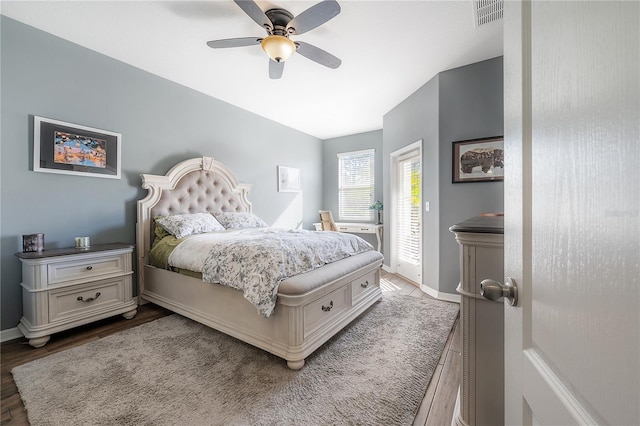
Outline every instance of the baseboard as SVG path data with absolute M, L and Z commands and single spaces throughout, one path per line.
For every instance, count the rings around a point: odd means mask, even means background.
M 16 339 L 24 337 L 23 336 L 23 335 L 17 327 L 13 327 L 15 328 L 0 331 L 0 342 L 4 342 Z
M 442 292 L 435 290 L 424 284 L 420 284 L 420 290 L 426 293 L 432 297 L 439 300 L 461 304 L 461 296 L 458 294 L 453 294 Z M 393 268 L 387 265 L 383 264 L 381 268 L 384 272 L 395 274 L 396 272 L 395 268 Z
M 420 289 L 429 295 L 436 299 L 460 304 L 461 300 L 461 296 L 458 294 L 452 294 L 438 291 L 431 288 L 423 284 L 420 287 Z

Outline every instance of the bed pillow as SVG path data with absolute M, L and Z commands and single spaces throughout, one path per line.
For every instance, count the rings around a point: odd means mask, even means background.
M 227 230 L 234 229 L 257 228 L 268 227 L 268 225 L 261 219 L 254 214 L 249 212 L 222 212 L 218 213 L 215 213 L 215 217 L 222 226 Z
M 161 217 L 156 219 L 156 223 L 173 235 L 178 238 L 182 238 L 190 235 L 218 231 L 223 231 L 226 229 L 209 213 L 197 213 L 193 214 L 188 214 L 174 215 Z
M 158 217 L 154 217 L 154 230 L 155 238 L 156 240 L 160 240 L 163 238 L 172 234 L 169 232 L 164 228 L 157 222 L 159 218 L 160 219 L 164 217 L 165 216 L 156 216 Z
M 156 216 L 158 217 L 154 217 L 154 236 L 152 244 L 152 249 L 164 238 L 172 235 L 166 230 L 156 221 L 164 216 Z

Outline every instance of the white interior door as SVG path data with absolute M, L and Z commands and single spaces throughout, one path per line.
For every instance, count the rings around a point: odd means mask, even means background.
M 505 303 L 505 420 L 507 424 L 585 425 L 589 424 L 640 425 L 640 263 L 640 145 L 639 141 L 640 115 L 640 2 L 554 2 L 505 2 L 504 24 L 505 104 L 505 253 L 505 276 L 515 278 L 521 299 L 514 308 Z
M 422 222 L 421 203 L 422 165 L 421 142 L 417 142 L 391 154 L 392 162 L 393 183 L 392 198 L 393 205 L 392 212 L 392 260 L 396 265 L 395 272 L 404 277 L 418 284 L 422 284 Z

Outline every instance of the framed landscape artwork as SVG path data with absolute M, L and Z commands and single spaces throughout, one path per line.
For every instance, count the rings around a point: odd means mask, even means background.
M 453 142 L 453 172 L 452 183 L 458 183 L 468 182 L 501 181 L 504 179 L 504 140 L 503 136 Z
M 34 116 L 34 158 L 33 171 L 42 172 L 120 179 L 121 173 L 121 134 L 43 117 Z

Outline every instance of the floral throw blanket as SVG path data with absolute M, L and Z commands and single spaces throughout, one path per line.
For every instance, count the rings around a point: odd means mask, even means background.
M 238 233 L 231 238 L 215 242 L 204 261 L 202 268 L 203 282 L 217 283 L 235 288 L 243 292 L 245 299 L 252 303 L 264 317 L 270 317 L 275 307 L 279 283 L 289 277 L 310 271 L 329 263 L 373 249 L 369 243 L 354 235 L 336 232 L 295 230 L 281 230 L 270 228 L 262 228 Z

